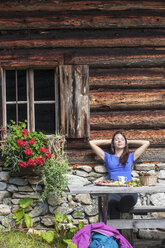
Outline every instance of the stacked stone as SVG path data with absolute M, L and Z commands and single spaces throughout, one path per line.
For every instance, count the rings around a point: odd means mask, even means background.
M 54 216 L 57 211 L 63 214 L 67 214 L 74 224 L 78 224 L 81 220 L 86 224 L 98 222 L 98 207 L 97 198 L 88 194 L 83 194 L 71 195 L 68 191 L 64 192 L 62 198 L 59 200 L 56 199 L 56 195 L 54 193 L 50 193 L 46 200 L 42 203 L 39 199 L 44 186 L 39 183 L 40 179 L 39 176 L 32 175 L 22 176 L 17 175 L 13 176 L 8 168 L 3 167 L 1 163 L 0 172 L 0 222 L 3 227 L 7 227 L 9 223 L 13 225 L 13 221 L 12 217 L 14 213 L 19 207 L 18 200 L 27 197 L 33 198 L 34 202 L 27 210 L 28 214 L 33 218 L 35 228 L 53 227 L 54 223 Z M 90 183 L 107 176 L 107 171 L 105 166 L 101 165 L 90 166 L 88 165 L 82 165 L 71 168 L 67 176 L 70 184 L 80 184 L 82 185 Z M 138 179 L 138 171 L 157 172 L 158 174 L 158 182 L 165 183 L 165 163 L 158 163 L 153 163 L 135 164 L 132 174 L 134 179 Z M 160 193 L 156 194 L 139 194 L 139 197 L 137 205 L 165 205 L 165 193 Z M 165 213 L 152 213 L 152 217 L 155 218 L 161 217 L 165 218 Z M 146 231 L 146 235 L 148 238 L 148 229 L 138 233 L 144 238 L 144 233 Z

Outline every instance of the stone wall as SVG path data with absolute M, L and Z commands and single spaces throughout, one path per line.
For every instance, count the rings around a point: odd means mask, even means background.
M 39 183 L 40 177 L 27 172 L 23 175 L 11 173 L 10 169 L 4 168 L 1 162 L 0 173 L 0 224 L 7 228 L 9 220 L 12 224 L 12 215 L 19 207 L 18 202 L 20 198 L 31 197 L 34 201 L 33 205 L 28 208 L 28 213 L 33 219 L 35 228 L 53 227 L 54 223 L 54 215 L 56 211 L 67 214 L 72 220 L 75 225 L 82 221 L 86 224 L 94 223 L 98 221 L 98 210 L 97 197 L 90 196 L 89 194 L 84 194 L 72 195 L 68 192 L 64 192 L 62 198 L 58 201 L 52 192 L 43 203 L 39 200 L 43 187 L 44 186 Z M 70 168 L 68 175 L 69 183 L 76 184 L 87 184 L 94 181 L 99 178 L 107 176 L 106 168 L 102 165 L 97 165 L 93 167 L 86 165 Z M 137 171 L 147 171 L 152 172 L 156 171 L 158 174 L 158 181 L 164 183 L 165 183 L 165 163 L 155 163 L 135 164 L 132 173 L 133 178 L 138 178 L 138 174 Z M 158 194 L 139 194 L 137 205 L 165 205 L 165 193 L 160 193 Z M 143 238 L 148 236 L 162 237 L 165 235 L 165 230 L 139 230 L 138 235 Z M 146 218 L 165 218 L 165 213 L 150 213 Z M 135 216 L 135 218 L 143 218 L 143 216 Z M 152 234 L 156 232 L 156 235 Z

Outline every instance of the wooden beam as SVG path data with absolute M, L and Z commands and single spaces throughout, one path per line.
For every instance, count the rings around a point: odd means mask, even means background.
M 119 29 L 109 29 L 97 30 L 97 32 L 94 30 L 73 30 L 71 29 L 64 32 L 61 30 L 32 30 L 26 31 L 28 30 L 16 31 L 1 31 L 0 49 L 26 48 L 42 48 L 75 47 L 104 47 L 146 47 L 158 47 L 165 46 L 165 29 L 125 29 L 127 30 Z
M 142 1 L 144 2 L 138 1 L 129 1 L 123 0 L 122 2 L 119 0 L 115 0 L 115 3 L 113 0 L 99 1 L 101 0 L 87 1 L 67 1 L 65 2 L 60 0 L 56 0 L 42 1 L 38 0 L 34 1 L 31 0 L 27 1 L 22 1 L 14 0 L 16 1 L 9 0 L 5 0 L 7 1 L 2 2 L 0 6 L 0 11 L 33 11 L 33 10 L 37 11 L 41 11 L 45 10 L 50 11 L 54 11 L 75 10 L 92 10 L 97 9 L 101 11 L 102 10 L 128 10 L 135 9 L 139 10 L 144 9 L 153 10 L 157 9 L 158 10 L 164 10 L 165 6 L 163 1 Z M 28 2 L 29 4 L 26 3 Z
M 143 110 L 139 111 L 118 111 L 98 112 L 91 112 L 90 115 L 90 124 L 91 130 L 102 130 L 127 129 L 155 129 L 164 128 L 165 126 L 165 111 L 163 110 Z
M 90 164 L 103 164 L 103 161 L 93 153 L 91 149 L 74 149 L 70 150 L 65 150 L 66 152 L 69 163 L 70 164 Z M 164 162 L 165 160 L 164 148 L 150 148 L 135 162 L 139 163 L 144 162 Z M 105 149 L 105 151 L 110 152 L 110 149 Z
M 100 69 L 96 68 L 91 68 L 90 71 L 90 88 L 91 90 L 104 89 L 112 89 L 114 88 L 119 89 L 119 88 L 123 89 L 139 88 L 137 89 L 144 88 L 165 88 L 165 72 L 164 68 L 119 68 L 104 68 Z
M 15 11 L 11 9 L 11 11 L 0 11 L 0 17 L 1 15 L 0 24 L 0 30 L 12 30 L 35 29 L 41 30 L 46 29 L 76 29 L 74 28 L 92 29 L 105 28 L 103 29 L 112 28 L 152 28 L 164 28 L 165 22 L 164 9 L 158 10 L 151 10 L 141 9 L 139 12 L 135 9 L 127 10 L 111 10 L 105 9 L 101 11 L 97 9 L 93 10 L 75 10 L 59 11 L 33 11 Z
M 145 67 L 149 68 L 150 67 L 157 67 L 161 66 L 164 67 L 165 61 L 165 48 L 159 48 L 155 49 L 151 48 L 144 47 L 146 48 L 112 48 L 114 49 L 102 48 L 80 49 L 76 50 L 76 49 L 72 50 L 72 53 L 69 52 L 65 54 L 65 63 L 70 64 L 87 64 L 93 67 L 99 67 L 101 68 L 108 67 L 114 68 L 119 67 L 117 68 L 126 67 L 130 67 L 132 68 L 137 67 L 141 68 Z
M 141 140 L 142 139 L 149 140 L 151 144 L 151 145 L 155 146 L 154 145 L 164 146 L 165 144 L 165 129 L 160 129 L 156 130 L 152 129 L 148 129 L 144 130 L 145 129 L 139 129 L 141 130 L 135 129 L 125 130 L 121 129 L 121 131 L 125 134 L 127 139 L 137 139 Z M 114 130 L 91 130 L 91 134 L 90 138 L 93 139 L 111 139 L 115 131 L 117 131 L 117 129 L 112 129 Z M 129 126 L 129 123 L 128 124 Z
M 142 228 L 140 229 L 153 228 L 151 229 L 160 228 L 164 228 L 165 226 L 165 219 L 140 219 L 128 220 L 123 220 L 119 219 L 121 220 L 108 220 L 107 224 L 112 226 L 117 229 L 136 229 Z
M 108 67 L 114 68 L 129 67 L 133 68 L 136 67 L 142 68 L 145 67 L 147 68 L 152 67 L 164 67 L 165 61 L 165 48 L 159 48 L 155 49 L 151 48 L 115 48 L 111 49 L 103 48 L 83 48 L 75 49 L 77 48 L 51 49 L 17 49 L 5 50 L 7 49 L 0 50 L 0 60 L 2 66 L 9 66 L 28 65 L 30 66 L 37 65 L 41 67 L 44 66 L 55 66 L 64 64 L 77 65 L 85 65 L 87 64 L 91 67 L 101 67 L 99 68 Z
M 108 110 L 125 110 L 132 109 L 130 110 L 143 109 L 153 109 L 160 108 L 164 109 L 165 107 L 165 89 L 161 89 L 157 90 L 153 89 L 155 90 L 122 90 L 124 91 L 118 90 L 114 90 L 102 92 L 90 92 L 90 106 L 91 110 L 95 111 Z

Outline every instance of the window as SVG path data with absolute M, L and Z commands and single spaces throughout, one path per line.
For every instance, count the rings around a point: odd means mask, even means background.
M 28 120 L 28 127 L 30 131 L 39 130 L 43 131 L 47 134 L 53 134 L 57 132 L 58 113 L 57 90 L 57 86 L 55 78 L 56 73 L 54 69 L 43 69 L 45 70 L 35 69 L 22 70 L 4 70 L 2 79 L 2 103 L 3 109 L 2 113 L 3 125 L 4 126 L 12 120 L 17 121 L 15 122 Z
M 12 120 L 17 122 L 27 120 L 28 122 L 28 129 L 31 131 L 37 130 L 44 131 L 45 134 L 56 134 L 58 130 L 67 138 L 88 138 L 90 134 L 89 95 L 89 69 L 88 65 L 60 65 L 55 69 L 9 69 L 11 70 L 1 68 L 0 73 L 0 92 L 2 97 L 0 97 L 0 113 L 2 113 L 2 118 L 0 118 L 0 126 L 4 127 Z

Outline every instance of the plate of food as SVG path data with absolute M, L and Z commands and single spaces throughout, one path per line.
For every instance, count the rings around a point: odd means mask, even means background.
M 110 180 L 103 179 L 105 180 L 100 180 L 99 182 L 99 180 L 95 182 L 96 185 L 103 186 L 118 187 L 124 187 L 122 186 L 127 187 L 127 184 L 124 184 L 118 181 Z

